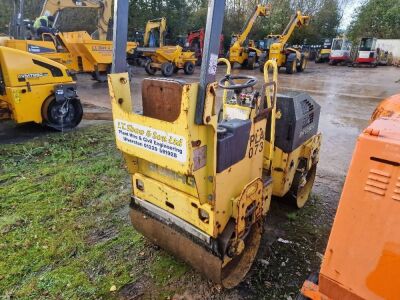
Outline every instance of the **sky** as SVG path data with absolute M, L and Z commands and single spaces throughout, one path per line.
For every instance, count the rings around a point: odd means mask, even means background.
M 350 0 L 348 4 L 346 5 L 344 9 L 344 13 L 340 28 L 342 29 L 346 29 L 352 20 L 353 14 L 363 1 L 364 0 Z

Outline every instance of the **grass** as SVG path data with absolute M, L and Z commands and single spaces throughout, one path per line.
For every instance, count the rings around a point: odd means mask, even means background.
M 220 290 L 186 265 L 148 242 L 131 227 L 128 215 L 128 206 L 130 191 L 130 181 L 120 152 L 116 149 L 111 123 L 92 126 L 66 133 L 55 133 L 20 144 L 0 146 L 0 299 L 11 297 L 18 299 L 137 299 L 165 299 L 174 295 L 187 293 L 195 299 L 206 299 L 212 297 L 219 299 L 277 299 L 294 297 L 308 275 L 319 268 L 321 261 L 317 253 L 323 253 L 332 218 L 324 200 L 315 195 L 303 209 L 297 211 L 274 200 L 267 218 L 267 230 L 260 254 L 253 266 L 250 276 L 236 288 L 231 290 Z M 279 236 L 291 243 L 278 242 Z M 116 291 L 109 291 L 115 285 Z
M 178 262 L 161 251 L 146 259 L 146 263 L 139 259 L 141 253 L 147 253 L 151 247 L 142 236 L 133 230 L 127 217 L 130 188 L 129 178 L 119 151 L 115 148 L 113 131 L 110 124 L 101 124 L 63 134 L 56 133 L 21 144 L 7 145 L 0 145 L 0 298 L 10 296 L 22 299 L 86 299 L 117 298 L 119 289 L 145 275 L 151 278 L 156 278 L 153 285 L 160 286 L 160 293 L 164 293 L 162 286 L 184 274 L 187 269 L 186 265 Z M 117 287 L 117 292 L 109 292 L 112 285 Z M 173 275 L 166 276 L 164 270 Z

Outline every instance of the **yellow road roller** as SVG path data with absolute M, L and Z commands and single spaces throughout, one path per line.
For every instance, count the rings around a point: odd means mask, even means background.
M 113 73 L 108 77 L 117 146 L 123 153 L 131 179 L 132 187 L 130 216 L 134 228 L 155 243 L 189 264 L 208 278 L 227 288 L 235 287 L 250 269 L 260 244 L 264 222 L 273 195 L 288 196 L 300 207 L 307 200 L 314 179 L 321 139 L 318 133 L 319 106 L 308 96 L 301 94 L 283 96 L 277 94 L 277 79 L 278 69 L 275 61 L 269 61 L 265 64 L 264 81 L 258 89 L 256 77 L 230 74 L 230 63 L 226 60 L 219 60 L 227 64 L 227 75 L 216 82 L 216 71 L 218 63 L 219 39 L 221 33 L 225 1 L 210 0 L 209 5 L 203 63 L 199 82 L 191 83 L 163 78 L 147 78 L 142 81 L 142 113 L 133 112 L 128 73 L 123 73 L 125 66 L 118 53 L 123 53 L 124 36 L 114 36 L 115 54 L 113 64 Z M 114 28 L 128 25 L 121 20 L 126 20 L 127 8 L 121 0 L 116 7 Z M 216 108 L 218 88 L 224 89 L 222 113 Z
M 82 118 L 83 112 L 82 106 L 76 91 L 76 83 L 70 71 L 63 65 L 42 56 L 32 54 L 27 52 L 6 47 L 0 47 L 0 119 L 12 118 L 17 123 L 36 122 L 34 123 L 42 124 L 60 131 L 74 128 L 79 124 Z

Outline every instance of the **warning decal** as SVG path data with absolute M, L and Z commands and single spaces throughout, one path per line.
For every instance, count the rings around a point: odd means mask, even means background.
M 185 162 L 187 157 L 186 141 L 184 137 L 149 127 L 133 123 L 120 120 L 114 120 L 116 135 L 118 140 L 127 144 L 164 156 L 181 162 Z

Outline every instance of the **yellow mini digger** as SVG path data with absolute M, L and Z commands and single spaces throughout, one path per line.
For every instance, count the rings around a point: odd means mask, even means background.
M 227 288 L 235 287 L 243 278 L 251 266 L 259 247 L 263 230 L 263 222 L 268 211 L 272 195 L 287 196 L 294 200 L 300 208 L 308 198 L 313 183 L 321 140 L 318 131 L 319 106 L 310 98 L 303 94 L 277 96 L 277 66 L 275 61 L 268 61 L 265 65 L 264 81 L 260 90 L 252 89 L 257 83 L 255 76 L 231 75 L 229 60 L 219 60 L 227 64 L 228 72 L 219 82 L 215 81 L 219 48 L 219 38 L 222 28 L 225 1 L 211 0 L 209 4 L 201 74 L 199 83 L 187 83 L 182 81 L 159 78 L 144 79 L 142 85 L 142 113 L 133 112 L 128 73 L 121 73 L 124 69 L 124 63 L 118 53 L 123 53 L 124 36 L 118 35 L 114 38 L 113 74 L 109 74 L 109 84 L 117 146 L 123 153 L 132 182 L 131 209 L 130 215 L 133 226 L 152 241 L 185 261 L 209 278 Z M 115 26 L 127 26 L 127 5 L 122 1 L 117 1 Z M 222 114 L 216 108 L 216 88 L 224 89 Z M 269 73 L 272 69 L 272 81 Z
M 80 123 L 83 113 L 82 106 L 76 92 L 76 84 L 69 70 L 63 65 L 41 56 L 22 51 L 0 46 L 0 119 L 6 119 L 11 118 L 17 123 L 33 122 L 47 126 L 60 131 L 72 129 Z

